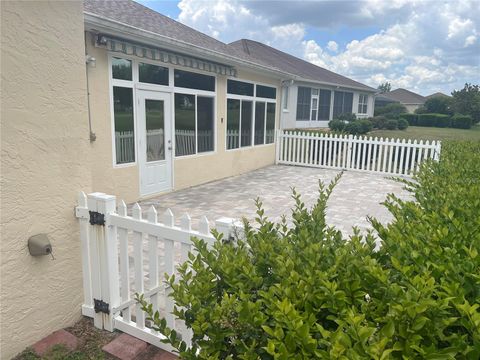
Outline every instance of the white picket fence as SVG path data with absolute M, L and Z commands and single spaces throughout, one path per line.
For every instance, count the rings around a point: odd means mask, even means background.
M 409 176 L 418 170 L 420 163 L 426 159 L 438 160 L 441 149 L 441 141 L 416 141 L 384 138 L 360 137 L 349 135 L 336 135 L 324 133 L 311 133 L 279 130 L 277 141 L 277 164 L 284 164 L 335 169 L 355 170 Z
M 208 219 L 204 217 L 200 218 L 198 231 L 192 230 L 192 222 L 187 213 L 180 220 L 180 226 L 176 226 L 173 214 L 169 209 L 163 214 L 159 223 L 156 210 L 153 206 L 148 209 L 146 219 L 142 218 L 142 208 L 136 203 L 132 209 L 132 216 L 127 215 L 127 205 L 121 200 L 117 206 L 115 196 L 98 193 L 86 195 L 82 191 L 79 195 L 76 215 L 80 222 L 84 299 L 82 310 L 83 315 L 92 317 L 96 327 L 110 331 L 117 329 L 169 351 L 173 349 L 161 342 L 164 336 L 151 329 L 145 314 L 134 298 L 135 293 L 144 294 L 146 298 L 167 322 L 168 326 L 181 334 L 183 339 L 189 344 L 191 340 L 191 334 L 182 322 L 176 321 L 172 313 L 174 306 L 173 299 L 168 295 L 172 289 L 163 281 L 165 273 L 169 275 L 174 274 L 178 265 L 185 262 L 192 247 L 191 237 L 203 238 L 210 246 L 215 240 L 210 231 Z M 216 220 L 216 229 L 228 237 L 232 235 L 237 225 L 229 217 Z M 94 219 L 103 219 L 105 224 L 97 224 Z

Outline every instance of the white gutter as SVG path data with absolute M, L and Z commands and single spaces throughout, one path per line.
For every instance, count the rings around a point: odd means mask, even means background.
M 360 87 L 353 86 L 339 85 L 339 84 L 313 80 L 299 77 L 297 75 L 295 80 L 298 82 L 311 83 L 329 86 L 334 87 L 340 89 L 351 89 L 366 92 L 376 93 L 378 89 L 367 89 Z

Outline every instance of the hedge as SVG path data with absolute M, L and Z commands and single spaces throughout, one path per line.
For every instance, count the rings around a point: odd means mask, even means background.
M 480 359 L 480 196 L 480 143 L 443 143 L 440 162 L 426 161 L 412 181 L 403 180 L 415 200 L 403 200 L 390 195 L 385 204 L 392 216 L 392 221 L 385 225 L 371 218 L 375 233 L 360 234 L 357 230 L 348 240 L 339 230 L 326 225 L 327 202 L 340 176 L 328 186 L 320 184 L 318 202 L 312 207 L 306 206 L 295 191 L 291 227 L 285 221 L 275 224 L 266 218 L 261 202 L 257 200 L 257 218 L 255 227 L 245 221 L 245 239 L 224 242 L 222 234 L 215 234 L 217 240 L 212 249 L 202 240 L 193 239 L 195 252 L 190 254 L 188 263 L 178 268 L 178 277 L 167 278 L 175 304 L 174 316 L 184 321 L 193 334 L 192 347 L 188 349 L 185 343 L 152 308 L 143 296 L 137 296 L 155 330 L 166 336 L 165 342 L 176 348 L 181 359 L 242 359 L 246 360 L 329 359 Z
M 403 113 L 399 115 L 399 118 L 404 119 L 407 121 L 410 126 L 417 126 L 418 122 L 418 116 L 417 114 L 409 113 Z
M 455 114 L 451 119 L 451 126 L 454 128 L 467 129 L 471 128 L 471 127 L 473 123 L 472 117 L 468 115 Z
M 442 114 L 428 113 L 426 114 L 418 114 L 418 126 L 435 127 L 449 127 L 450 125 L 450 116 Z

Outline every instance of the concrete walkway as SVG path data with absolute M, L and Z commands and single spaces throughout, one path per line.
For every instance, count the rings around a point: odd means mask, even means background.
M 203 214 L 213 223 L 218 218 L 223 217 L 240 218 L 245 217 L 250 220 L 255 219 L 255 208 L 254 199 L 259 197 L 263 203 L 266 216 L 277 222 L 284 213 L 289 220 L 293 202 L 291 188 L 295 187 L 308 207 L 314 204 L 318 196 L 318 180 L 328 183 L 340 172 L 331 170 L 301 167 L 274 165 L 241 175 L 178 191 L 139 202 L 145 212 L 153 204 L 161 215 L 168 207 L 172 210 L 177 220 L 186 212 L 191 216 L 194 229 Z M 393 193 L 402 198 L 409 196 L 401 184 L 378 174 L 364 173 L 352 171 L 343 172 L 341 180 L 337 185 L 328 203 L 327 216 L 327 222 L 336 227 L 346 234 L 351 234 L 353 226 L 358 226 L 362 231 L 370 227 L 366 217 L 370 214 L 385 223 L 391 220 L 391 216 L 381 203 L 385 200 L 387 194 Z

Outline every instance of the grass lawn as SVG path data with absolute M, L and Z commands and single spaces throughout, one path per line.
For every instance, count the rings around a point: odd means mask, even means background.
M 406 139 L 429 140 L 467 140 L 480 141 L 480 125 L 477 125 L 469 129 L 437 128 L 433 127 L 420 127 L 410 126 L 405 130 L 376 130 L 369 133 L 368 136 L 377 137 L 382 137 Z

